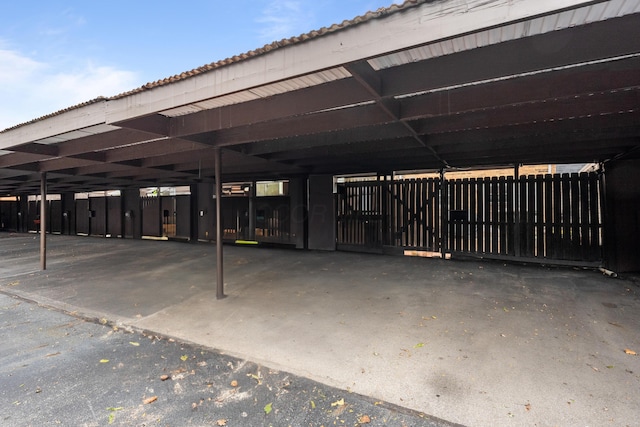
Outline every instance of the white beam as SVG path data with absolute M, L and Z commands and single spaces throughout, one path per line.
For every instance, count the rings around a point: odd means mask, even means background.
M 75 108 L 72 108 L 56 115 L 38 120 L 32 123 L 14 128 L 0 133 L 0 150 L 6 148 L 36 141 L 97 125 L 104 124 L 106 119 L 106 105 L 107 101 L 104 100 Z

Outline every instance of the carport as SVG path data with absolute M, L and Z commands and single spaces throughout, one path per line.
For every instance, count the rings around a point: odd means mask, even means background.
M 0 132 L 0 193 L 17 198 L 10 207 L 3 207 L 17 222 L 25 214 L 28 195 L 61 194 L 59 214 L 76 216 L 74 193 L 120 189 L 122 194 L 116 214 L 121 226 L 141 216 L 140 187 L 189 186 L 191 195 L 190 213 L 192 241 L 210 233 L 217 243 L 218 298 L 222 297 L 222 182 L 256 182 L 262 180 L 287 180 L 289 184 L 292 245 L 299 248 L 336 250 L 336 212 L 333 176 L 351 174 L 374 174 L 385 180 L 397 171 L 448 171 L 527 164 L 592 162 L 601 165 L 596 192 L 603 201 L 589 206 L 602 217 L 604 249 L 602 265 L 616 271 L 639 270 L 640 192 L 640 96 L 640 0 L 583 1 L 572 0 L 410 1 L 276 43 L 155 82 L 113 97 L 96 99 Z M 46 268 L 47 203 L 40 203 L 41 265 Z M 91 207 L 81 215 L 95 215 Z

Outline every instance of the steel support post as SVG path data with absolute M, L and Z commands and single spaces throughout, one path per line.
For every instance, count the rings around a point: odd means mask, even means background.
M 41 185 L 40 218 L 40 262 L 41 270 L 46 270 L 46 225 L 48 220 L 46 207 L 47 197 L 46 172 L 41 172 Z
M 214 155 L 215 179 L 215 188 L 216 202 L 215 206 L 216 210 L 216 269 L 217 275 L 216 298 L 221 299 L 225 297 L 224 293 L 223 272 L 223 251 L 222 240 L 223 236 L 222 229 L 223 228 L 221 206 L 222 200 L 221 163 L 221 152 L 220 148 L 214 148 Z

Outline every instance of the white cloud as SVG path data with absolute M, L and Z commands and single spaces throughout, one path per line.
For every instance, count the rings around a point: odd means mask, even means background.
M 136 73 L 108 66 L 86 63 L 74 66 L 72 70 L 67 70 L 68 64 L 49 64 L 38 62 L 19 52 L 0 48 L 0 130 L 94 99 L 100 96 L 111 96 L 136 88 L 138 77 Z
M 2 82 L 2 87 L 8 87 L 15 84 L 23 79 L 25 75 L 29 75 L 34 73 L 38 70 L 42 68 L 42 64 L 20 55 L 16 52 L 10 50 L 0 49 L 0 82 Z
M 264 44 L 298 35 L 309 30 L 309 23 L 312 22 L 313 13 L 309 10 L 305 10 L 301 1 L 293 0 L 273 0 L 269 4 L 262 12 L 261 16 L 255 21 L 263 26 L 259 30 L 259 37 Z

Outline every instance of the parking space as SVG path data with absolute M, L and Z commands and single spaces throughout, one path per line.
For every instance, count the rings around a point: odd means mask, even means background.
M 37 271 L 38 239 L 32 234 L 4 234 L 0 240 L 0 290 L 87 318 L 105 321 L 123 327 L 177 338 L 348 390 L 465 425 L 633 425 L 640 410 L 634 391 L 640 386 L 640 358 L 627 352 L 640 350 L 640 294 L 637 280 L 608 278 L 595 270 L 533 266 L 495 262 L 442 260 L 347 253 L 225 247 L 225 300 L 215 300 L 215 246 L 206 244 L 49 236 L 49 269 Z

